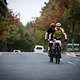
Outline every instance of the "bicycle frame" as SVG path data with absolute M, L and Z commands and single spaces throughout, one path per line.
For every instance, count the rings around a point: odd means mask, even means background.
M 59 44 L 61 48 L 61 40 L 55 40 L 55 44 Z
M 59 64 L 61 56 L 61 41 L 59 40 L 55 40 L 53 41 L 49 41 L 49 49 L 50 47 L 49 52 L 50 62 L 53 62 L 53 58 L 54 56 L 56 60 L 56 64 L 57 62 Z
M 61 63 L 60 62 L 61 54 L 61 41 L 60 40 L 56 40 L 55 43 L 55 59 L 57 64 Z

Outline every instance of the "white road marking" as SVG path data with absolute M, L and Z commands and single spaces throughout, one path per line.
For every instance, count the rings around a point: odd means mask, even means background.
M 66 62 L 73 65 L 77 65 L 76 64 L 69 61 Z
M 77 65 L 74 63 L 69 61 L 65 61 L 65 62 L 68 62 L 66 63 L 73 65 Z M 59 59 L 62 61 L 63 60 L 64 62 L 64 60 L 65 59 Z
M 0 57 L 2 54 L 2 52 L 0 52 Z
M 66 52 L 66 53 L 68 56 L 77 57 L 75 54 L 76 53 L 70 53 Z

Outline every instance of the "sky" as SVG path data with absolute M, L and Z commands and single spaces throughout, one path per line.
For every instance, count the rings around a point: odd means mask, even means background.
M 24 26 L 25 25 L 26 25 L 28 21 L 31 21 L 37 17 L 41 16 L 40 15 L 41 7 L 44 7 L 45 6 L 44 2 L 48 2 L 50 0 L 7 0 L 9 10 L 10 9 L 12 9 L 13 13 L 16 14 L 20 13 L 20 18 L 22 19 L 20 19 Z

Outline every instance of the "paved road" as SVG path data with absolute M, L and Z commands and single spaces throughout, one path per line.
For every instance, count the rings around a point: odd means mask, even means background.
M 22 52 L 24 53 L 0 53 L 0 80 L 80 80 L 80 57 L 74 57 L 64 54 L 62 54 L 62 56 L 61 63 L 59 64 L 55 64 L 55 61 L 52 63 L 49 62 L 49 57 L 47 55 L 43 54 L 37 54 L 28 52 L 26 53 Z

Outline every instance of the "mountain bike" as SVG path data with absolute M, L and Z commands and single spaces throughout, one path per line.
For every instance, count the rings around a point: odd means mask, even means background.
M 58 65 L 60 63 L 61 53 L 61 44 L 60 46 L 61 41 L 60 40 L 56 40 L 55 42 L 54 53 L 55 60 Z
M 53 62 L 54 52 L 53 45 L 53 41 L 49 41 L 48 53 L 48 54 L 50 58 L 50 62 Z
M 54 41 L 49 41 L 49 46 L 48 53 L 50 58 L 50 62 L 53 62 L 53 58 L 55 58 L 56 63 L 59 64 L 60 63 L 61 53 L 61 46 L 60 45 L 61 41 L 60 40 L 56 40 Z

